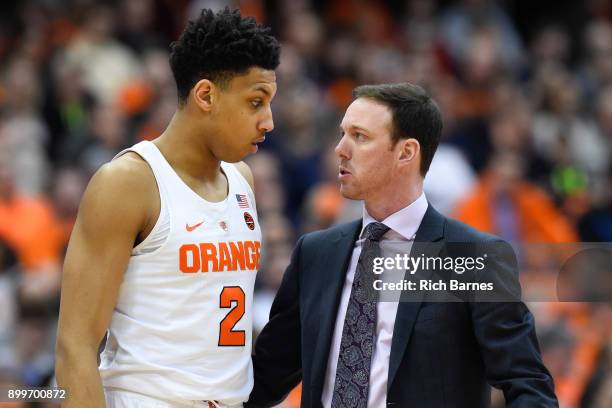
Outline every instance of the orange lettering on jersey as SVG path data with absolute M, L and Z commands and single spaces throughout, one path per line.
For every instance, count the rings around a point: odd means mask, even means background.
M 206 272 L 213 272 L 253 270 L 257 270 L 259 267 L 261 252 L 261 243 L 258 241 L 239 241 L 235 242 L 219 242 L 218 244 L 210 243 L 190 244 L 182 245 L 179 250 L 179 263 L 180 271 L 185 273 Z
M 181 246 L 179 250 L 179 263 L 181 272 L 188 273 L 194 273 L 200 271 L 200 254 L 198 248 L 195 244 L 187 244 Z M 192 260 L 189 263 L 189 257 Z
M 233 261 L 232 266 L 232 270 L 238 269 L 242 270 L 246 269 L 245 256 L 244 243 L 241 241 L 237 242 L 229 242 L 229 246 L 231 251 L 231 256 Z
M 235 262 L 232 262 L 232 258 L 231 258 L 229 250 L 225 242 L 219 242 L 219 271 L 228 271 L 235 270 Z
M 259 268 L 259 264 L 261 252 L 261 244 L 259 241 L 255 241 L 255 269 L 258 270 Z
M 209 272 L 209 262 L 212 262 L 212 266 L 211 271 L 215 272 L 219 271 L 219 265 L 217 255 L 217 249 L 215 245 L 211 243 L 201 243 L 200 246 L 201 255 L 202 263 L 202 272 Z
M 244 245 L 245 249 L 246 257 L 246 265 L 248 269 L 258 269 L 258 258 L 256 244 L 252 241 L 245 241 Z

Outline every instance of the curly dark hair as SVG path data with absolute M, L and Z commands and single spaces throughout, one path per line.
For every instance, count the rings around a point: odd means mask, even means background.
M 253 18 L 241 16 L 239 10 L 231 10 L 227 7 L 216 13 L 209 9 L 203 9 L 200 15 L 196 20 L 190 21 L 178 40 L 172 43 L 169 62 L 177 85 L 179 104 L 183 104 L 192 88 L 201 78 L 206 78 L 222 87 L 226 85 L 234 76 L 244 74 L 253 66 L 274 70 L 279 64 L 280 46 L 277 40 L 270 33 L 270 29 L 257 24 Z

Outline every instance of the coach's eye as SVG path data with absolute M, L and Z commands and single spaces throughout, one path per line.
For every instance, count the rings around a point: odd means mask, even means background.
M 355 137 L 357 140 L 361 140 L 365 138 L 365 135 L 361 133 L 357 132 L 355 133 Z

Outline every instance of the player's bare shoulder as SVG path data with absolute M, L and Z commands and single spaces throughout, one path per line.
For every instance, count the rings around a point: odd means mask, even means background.
M 140 155 L 134 152 L 128 152 L 101 167 L 98 173 L 117 188 L 129 190 L 121 192 L 129 194 L 132 190 L 134 195 L 148 192 L 155 193 L 157 190 L 155 178 L 149 165 Z
M 113 201 L 118 200 L 122 205 L 129 206 L 136 204 L 141 208 L 147 205 L 148 200 L 145 198 L 157 197 L 157 188 L 154 176 L 149 166 L 145 160 L 137 154 L 133 152 L 127 152 L 127 153 L 110 162 L 103 165 L 95 174 L 90 183 L 90 187 L 99 189 L 104 193 L 104 197 L 98 197 L 98 199 Z M 128 198 L 130 202 L 126 202 Z
M 125 223 L 140 233 L 148 229 L 148 225 L 154 225 L 159 213 L 160 203 L 157 185 L 151 169 L 146 161 L 140 156 L 133 152 L 128 152 L 114 160 L 103 165 L 93 176 L 87 188 L 81 204 L 80 211 L 85 216 L 100 217 L 97 222 L 107 222 L 111 218 L 117 222 Z
M 250 168 L 245 162 L 241 161 L 233 164 L 237 167 L 236 168 L 247 181 L 250 186 L 254 191 L 254 178 L 252 172 Z

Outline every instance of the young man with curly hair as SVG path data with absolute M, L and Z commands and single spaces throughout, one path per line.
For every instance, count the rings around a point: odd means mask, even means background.
M 257 145 L 273 127 L 270 103 L 276 92 L 275 69 L 279 63 L 279 44 L 269 31 L 235 11 L 226 9 L 216 13 L 204 9 L 198 19 L 189 23 L 177 42 L 172 44 L 170 63 L 178 88 L 178 108 L 166 130 L 153 142 L 142 142 L 120 153 L 94 175 L 83 198 L 65 260 L 57 350 L 57 377 L 59 386 L 69 391 L 65 407 L 179 407 L 240 406 L 247 400 L 253 384 L 251 356 L 252 325 L 250 312 L 256 272 L 259 264 L 261 233 L 258 225 L 250 169 L 239 160 L 257 151 Z M 99 343 L 108 334 L 99 367 L 97 362 Z

